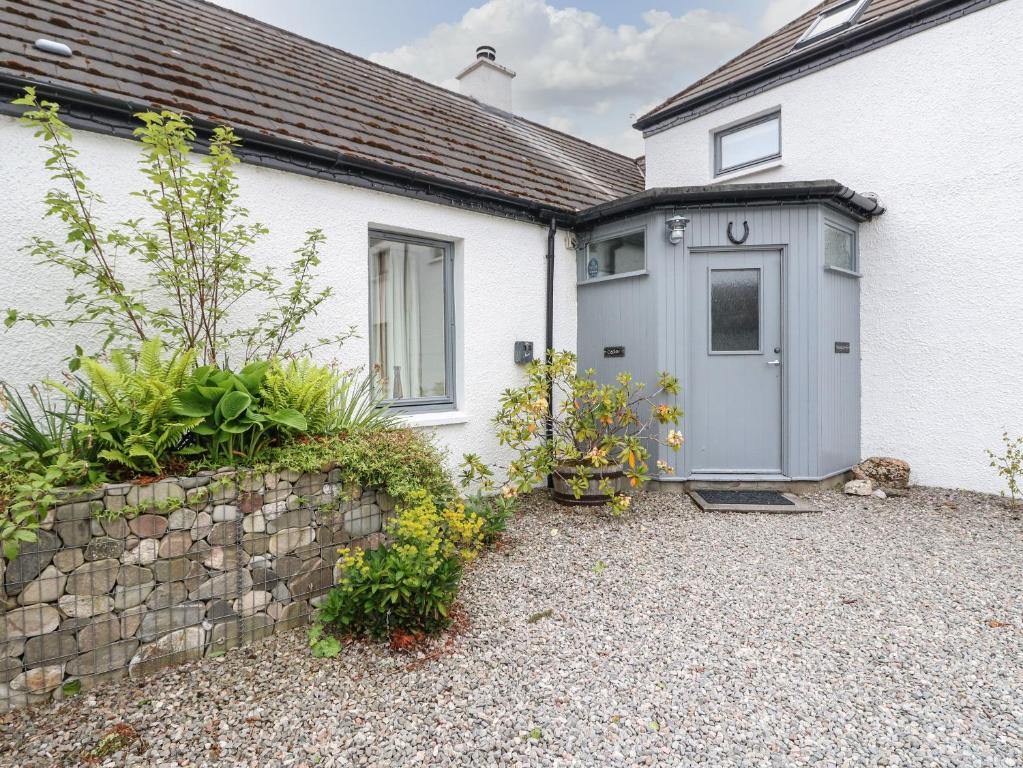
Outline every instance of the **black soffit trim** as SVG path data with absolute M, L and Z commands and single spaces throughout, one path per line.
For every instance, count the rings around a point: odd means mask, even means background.
M 701 186 L 655 188 L 613 201 L 597 205 L 578 213 L 574 220 L 577 227 L 589 228 L 605 222 L 653 209 L 690 210 L 702 208 L 791 205 L 818 203 L 829 204 L 860 221 L 865 221 L 883 214 L 885 208 L 879 201 L 856 192 L 834 180 L 744 184 L 725 184 Z
M 373 190 L 547 226 L 553 221 L 563 228 L 591 227 L 600 223 L 659 207 L 695 208 L 746 205 L 829 203 L 863 221 L 884 212 L 878 201 L 860 195 L 835 181 L 787 182 L 759 184 L 731 184 L 690 187 L 655 188 L 579 211 L 546 207 L 478 188 L 445 181 L 323 150 L 296 142 L 245 131 L 237 131 L 243 143 L 236 153 L 243 162 Z M 36 85 L 39 96 L 60 101 L 62 118 L 72 126 L 131 140 L 138 123 L 133 114 L 149 108 L 145 105 L 46 83 L 32 83 L 0 72 L 0 114 L 19 115 L 24 110 L 9 103 L 22 92 L 25 85 Z M 193 121 L 200 141 L 208 136 L 214 125 L 211 121 Z
M 701 94 L 643 116 L 634 123 L 633 127 L 644 132 L 644 136 L 649 136 L 717 110 L 725 106 L 782 84 L 805 76 L 915 34 L 999 3 L 1004 0 L 934 0 L 875 23 L 847 29 L 839 34 L 822 37 L 818 43 L 809 42 L 753 72 Z
M 473 211 L 547 225 L 553 216 L 561 225 L 569 225 L 575 211 L 543 205 L 473 186 L 445 180 L 285 139 L 241 129 L 234 129 L 243 143 L 234 153 L 244 162 L 386 193 L 399 195 Z M 62 118 L 69 126 L 134 140 L 134 130 L 140 125 L 134 114 L 150 109 L 150 105 L 88 92 L 53 83 L 41 82 L 0 71 L 0 114 L 18 116 L 24 111 L 23 107 L 12 105 L 11 100 L 21 95 L 26 85 L 35 86 L 40 97 L 60 102 Z M 217 123 L 190 116 L 198 138 L 196 150 L 200 151 Z

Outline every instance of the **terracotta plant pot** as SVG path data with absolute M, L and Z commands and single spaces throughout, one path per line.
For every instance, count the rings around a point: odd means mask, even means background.
M 553 474 L 553 485 L 552 496 L 559 503 L 567 505 L 575 505 L 594 506 L 606 504 L 610 501 L 610 496 L 600 489 L 602 481 L 606 480 L 610 482 L 612 488 L 617 492 L 621 491 L 624 487 L 625 481 L 622 465 L 617 464 L 599 468 L 589 467 L 587 488 L 580 497 L 576 498 L 569 483 L 576 475 L 580 474 L 579 467 L 568 465 L 558 467 Z

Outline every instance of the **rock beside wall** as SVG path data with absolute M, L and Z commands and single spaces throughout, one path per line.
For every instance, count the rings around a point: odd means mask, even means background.
M 53 699 L 125 675 L 142 676 L 165 666 L 214 655 L 305 623 L 314 610 L 310 602 L 331 588 L 338 547 L 379 547 L 385 522 L 393 512 L 393 501 L 383 492 L 340 484 L 340 471 L 259 473 L 242 470 L 222 470 L 185 478 L 172 478 L 148 485 L 112 484 L 88 493 L 67 494 L 49 515 L 37 542 L 24 544 L 16 560 L 0 563 L 0 710 Z

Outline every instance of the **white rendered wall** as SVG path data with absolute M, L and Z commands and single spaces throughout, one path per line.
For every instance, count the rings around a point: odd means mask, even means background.
M 503 460 L 490 423 L 502 391 L 522 381 L 522 368 L 513 363 L 513 342 L 531 340 L 538 352 L 543 349 L 545 331 L 546 227 L 247 165 L 237 166 L 243 202 L 250 210 L 250 220 L 266 224 L 271 232 L 252 253 L 257 264 L 286 265 L 308 229 L 321 228 L 328 239 L 322 249 L 321 280 L 336 291 L 307 329 L 311 339 L 336 333 L 354 324 L 361 335 L 339 349 L 320 352 L 321 360 L 336 360 L 347 368 L 368 363 L 368 231 L 371 227 L 439 237 L 455 242 L 458 331 L 458 413 L 431 416 L 429 421 L 456 421 L 435 428 L 454 466 L 464 452 L 477 452 L 489 460 Z M 41 198 L 52 185 L 43 167 L 45 157 L 28 128 L 7 117 L 0 117 L 0 254 L 3 265 L 0 311 L 10 306 L 41 312 L 61 309 L 67 281 L 62 272 L 35 265 L 31 257 L 17 250 L 33 234 L 63 240 L 58 222 L 43 220 Z M 100 214 L 104 223 L 148 214 L 146 208 L 126 193 L 142 187 L 137 143 L 79 130 L 74 133 L 80 164 L 106 202 Z M 45 378 L 57 377 L 78 336 L 63 329 L 40 330 L 21 325 L 4 333 L 0 327 L 0 378 L 22 387 Z M 575 349 L 575 255 L 565 250 L 563 236 L 556 239 L 555 347 Z
M 483 60 L 459 80 L 459 89 L 462 94 L 472 97 L 485 104 L 493 106 L 506 112 L 513 112 L 512 80 L 515 75 L 506 69 Z
M 885 215 L 861 227 L 862 309 L 862 454 L 899 456 L 912 463 L 914 483 L 995 491 L 1004 487 L 989 465 L 983 449 L 999 445 L 1002 430 L 1023 434 L 1023 119 L 1023 3 L 1010 0 L 867 53 L 649 137 L 646 142 L 647 187 L 712 184 L 711 132 L 717 128 L 778 106 L 782 109 L 782 162 L 762 172 L 729 176 L 725 181 L 758 182 L 833 178 L 860 192 L 875 191 L 889 208 Z

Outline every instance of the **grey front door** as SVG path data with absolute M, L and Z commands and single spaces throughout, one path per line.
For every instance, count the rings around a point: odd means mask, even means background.
M 783 367 L 781 293 L 781 255 L 779 251 L 692 253 L 690 262 L 689 335 L 690 378 L 685 419 L 687 426 L 686 458 L 690 474 L 780 474 L 782 470 L 782 377 Z

